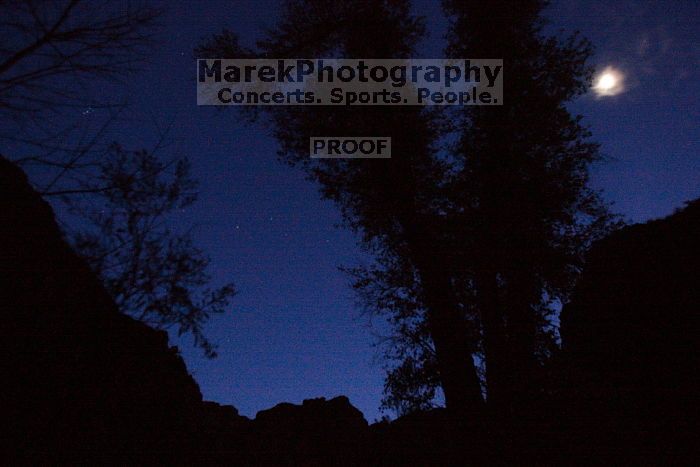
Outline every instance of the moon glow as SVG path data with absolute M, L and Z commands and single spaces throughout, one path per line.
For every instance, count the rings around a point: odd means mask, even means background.
M 613 96 L 622 93 L 624 90 L 624 74 L 615 68 L 608 66 L 594 77 L 594 83 L 592 88 L 597 97 Z

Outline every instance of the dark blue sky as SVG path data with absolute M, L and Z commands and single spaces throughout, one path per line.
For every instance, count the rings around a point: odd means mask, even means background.
M 171 156 L 189 156 L 202 186 L 200 201 L 177 221 L 183 225 L 196 224 L 196 240 L 211 257 L 216 282 L 234 281 L 240 291 L 229 314 L 215 319 L 207 329 L 212 339 L 219 344 L 220 358 L 208 361 L 186 341 L 177 342 L 206 399 L 232 404 L 248 417 L 283 400 L 298 403 L 305 398 L 345 394 L 371 421 L 377 417 L 383 374 L 373 343 L 382 326 L 369 327 L 369 318 L 363 315 L 338 265 L 353 265 L 364 259 L 351 232 L 335 227 L 341 219 L 333 204 L 319 200 L 317 188 L 298 171 L 276 161 L 276 144 L 262 125 L 246 125 L 234 108 L 196 107 L 194 46 L 203 38 L 226 27 L 239 33 L 246 44 L 251 44 L 263 27 L 274 23 L 277 0 L 203 1 L 195 2 L 169 2 L 159 45 L 148 64 L 129 82 L 127 92 L 131 105 L 129 120 L 118 125 L 113 136 L 128 147 L 147 147 L 154 138 L 153 117 L 162 125 L 173 123 Z M 700 2 L 592 1 L 557 1 L 547 11 L 551 29 L 579 30 L 597 46 L 596 65 L 618 67 L 626 73 L 627 91 L 619 96 L 596 99 L 587 95 L 570 107 L 583 115 L 610 161 L 594 167 L 594 182 L 629 220 L 640 221 L 668 214 L 684 202 L 700 196 L 700 102 Z M 440 15 L 439 0 L 414 1 L 416 10 L 427 15 L 432 37 L 421 47 L 422 58 L 440 58 L 445 21 Z

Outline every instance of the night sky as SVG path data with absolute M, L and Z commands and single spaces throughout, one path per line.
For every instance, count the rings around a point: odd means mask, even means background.
M 342 219 L 332 203 L 320 200 L 316 186 L 305 179 L 303 173 L 276 160 L 276 145 L 263 122 L 246 124 L 236 108 L 196 107 L 194 48 L 200 40 L 226 27 L 240 34 L 243 43 L 250 46 L 264 27 L 273 25 L 278 7 L 275 0 L 239 0 L 231 1 L 168 2 L 159 44 L 142 70 L 129 81 L 125 96 L 131 104 L 128 118 L 114 126 L 113 137 L 129 148 L 148 147 L 155 137 L 153 123 L 173 126 L 168 156 L 189 156 L 196 176 L 202 183 L 200 201 L 176 220 L 181 225 L 195 225 L 197 243 L 211 256 L 215 283 L 233 280 L 240 291 L 229 314 L 215 318 L 208 327 L 209 336 L 219 345 L 219 359 L 208 360 L 186 339 L 177 342 L 206 399 L 234 405 L 247 417 L 283 401 L 298 403 L 306 398 L 344 394 L 372 421 L 378 417 L 384 371 L 373 344 L 383 329 L 378 319 L 371 328 L 349 287 L 349 279 L 337 267 L 367 261 L 351 232 L 337 227 Z M 685 202 L 700 196 L 700 24 L 700 3 L 695 1 L 646 2 L 642 1 L 570 1 L 556 1 L 547 11 L 549 30 L 579 30 L 596 45 L 595 65 L 602 69 L 610 65 L 625 74 L 625 93 L 603 98 L 587 95 L 571 106 L 572 111 L 583 114 L 608 161 L 594 167 L 593 183 L 627 220 L 637 222 L 669 214 Z M 441 58 L 445 23 L 437 0 L 414 1 L 416 11 L 426 15 L 431 36 L 422 46 L 419 58 Z

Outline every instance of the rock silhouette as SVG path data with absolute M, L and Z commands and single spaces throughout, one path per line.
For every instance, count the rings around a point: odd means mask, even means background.
M 122 314 L 88 267 L 64 242 L 49 205 L 33 190 L 21 170 L 0 157 L 0 305 L 4 333 L 2 341 L 3 411 L 8 433 L 1 439 L 8 464 L 101 464 L 276 465 L 410 465 L 493 464 L 507 460 L 522 463 L 603 463 L 685 464 L 694 458 L 693 435 L 697 427 L 698 310 L 700 301 L 700 200 L 668 218 L 622 229 L 593 246 L 579 284 L 561 316 L 562 351 L 550 368 L 549 399 L 534 401 L 522 431 L 509 434 L 451 420 L 442 409 L 408 415 L 395 421 L 370 425 L 345 397 L 306 400 L 300 405 L 284 403 L 258 413 L 254 420 L 239 415 L 234 407 L 203 401 L 200 390 L 165 332 L 155 330 Z
M 50 206 L 33 190 L 21 170 L 0 156 L 0 303 L 4 325 L 2 368 L 5 379 L 2 411 L 9 428 L 9 436 L 3 437 L 4 449 L 12 463 L 31 464 L 186 464 L 265 465 L 287 463 L 310 465 L 355 464 L 369 430 L 361 413 L 345 398 L 308 400 L 301 406 L 282 404 L 259 414 L 255 421 L 239 415 L 235 408 L 203 401 L 198 385 L 189 374 L 177 348 L 168 346 L 168 336 L 120 313 L 112 300 L 85 263 L 72 252 L 62 237 Z
M 561 322 L 566 400 L 562 403 L 571 417 L 572 434 L 582 456 L 599 459 L 634 461 L 646 464 L 667 464 L 684 463 L 694 458 L 692 438 L 697 431 L 698 401 L 698 356 L 700 297 L 700 200 L 696 200 L 680 211 L 664 219 L 627 227 L 598 242 L 589 253 L 587 264 L 570 303 L 562 311 Z
M 63 240 L 50 207 L 31 187 L 19 169 L 2 158 L 0 166 L 0 281 L 3 285 L 0 300 L 4 325 L 2 361 L 6 395 L 4 413 L 12 435 L 6 440 L 18 458 L 31 463 L 93 461 L 128 462 L 137 459 L 173 459 L 192 451 L 190 443 L 197 444 L 198 435 L 191 422 L 202 406 L 199 388 L 188 372 L 176 349 L 169 347 L 167 333 L 154 330 L 122 314 L 85 263 L 74 254 Z

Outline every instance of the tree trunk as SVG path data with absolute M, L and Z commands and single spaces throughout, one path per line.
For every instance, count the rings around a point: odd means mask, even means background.
M 445 398 L 445 403 L 448 410 L 454 417 L 465 420 L 469 417 L 480 418 L 483 410 L 483 399 L 478 375 L 472 357 L 473 344 L 469 339 L 465 319 L 459 307 L 449 273 L 444 269 L 446 262 L 441 261 L 440 255 L 435 252 L 437 241 L 433 241 L 427 234 L 417 235 L 418 229 L 414 225 L 406 230 L 411 249 L 413 262 L 417 269 L 420 277 L 424 303 L 427 309 L 429 331 L 435 347 L 440 379 Z
M 462 416 L 479 416 L 482 409 L 483 401 L 479 380 L 473 360 L 471 348 L 464 319 L 460 315 L 451 285 L 448 278 L 430 273 L 422 272 L 422 278 L 425 300 L 428 310 L 428 324 L 432 339 L 435 345 L 441 381 L 447 407 L 452 413 Z
M 487 269 L 480 269 L 476 276 L 478 295 L 478 305 L 482 316 L 484 351 L 486 366 L 486 380 L 488 404 L 494 408 L 501 407 L 508 398 L 507 377 L 509 373 L 509 362 L 507 356 L 507 346 L 503 316 L 499 302 L 497 277 L 495 272 Z
M 508 298 L 508 328 L 510 360 L 512 366 L 509 385 L 511 396 L 511 403 L 517 406 L 527 402 L 530 398 L 535 380 L 537 368 L 536 353 L 536 340 L 537 324 L 535 312 L 532 308 L 532 304 L 537 302 L 536 292 L 527 276 L 517 272 L 510 277 L 507 290 Z

